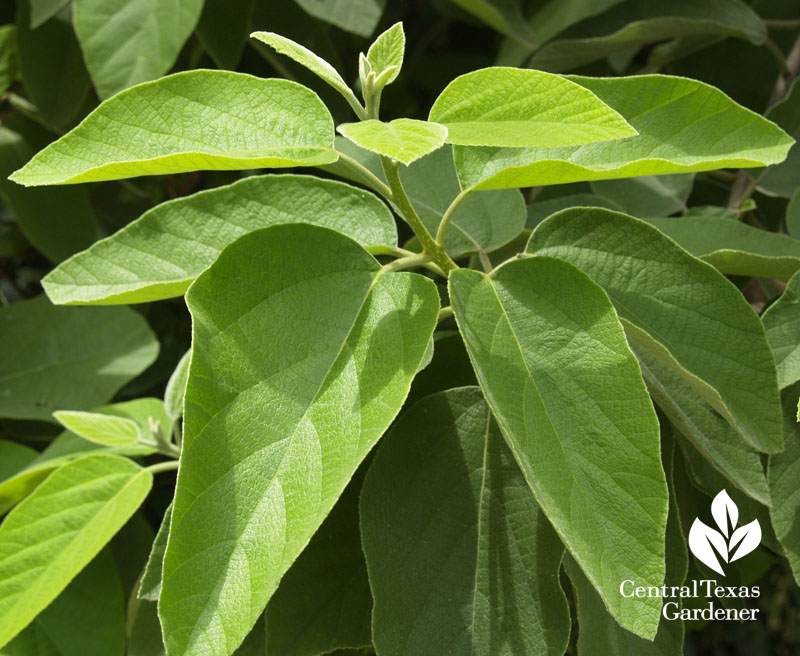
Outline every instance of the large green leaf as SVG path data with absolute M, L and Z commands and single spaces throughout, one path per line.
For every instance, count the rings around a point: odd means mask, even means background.
M 711 266 L 696 259 L 647 223 L 620 213 L 595 207 L 562 211 L 539 225 L 532 235 L 527 249 L 529 253 L 561 258 L 574 264 L 603 286 L 613 301 L 630 337 L 642 347 L 680 374 L 698 393 L 729 421 L 749 443 L 765 453 L 782 450 L 782 429 L 780 424 L 777 380 L 773 358 L 760 321 L 738 289 Z
M 212 58 L 220 68 L 235 69 L 241 59 L 247 39 L 256 0 L 205 0 L 202 13 L 197 26 L 197 35 Z
M 104 550 L 85 567 L 50 605 L 45 609 L 20 633 L 0 651 L 0 656 L 120 656 L 125 650 L 125 606 L 120 578 L 109 550 Z
M 752 227 L 740 221 L 722 217 L 709 215 L 667 218 L 645 219 L 649 223 L 674 240 L 687 251 L 709 263 L 724 274 L 768 277 L 787 280 L 800 270 L 800 242 L 787 236 Z
M 312 91 L 288 80 L 264 79 L 227 71 L 193 70 L 138 85 L 104 102 L 76 128 L 38 154 L 25 167 L 14 173 L 11 179 L 26 186 L 86 182 L 207 169 L 224 170 L 317 165 L 334 161 L 338 157 L 333 151 L 333 122 L 327 109 Z
M 604 103 L 590 90 L 562 77 L 538 71 L 501 67 L 493 67 L 472 72 L 456 78 L 444 89 L 431 108 L 429 120 L 448 127 L 447 142 L 455 144 L 474 146 L 547 147 L 569 146 L 629 137 L 637 133 L 619 114 Z
M 157 78 L 167 72 L 174 64 L 185 42 L 193 31 L 200 17 L 204 0 L 74 0 L 74 25 L 92 80 L 101 99 L 107 98 L 131 86 Z
M 349 32 L 366 37 L 371 35 L 375 29 L 380 19 L 386 4 L 386 0 L 294 0 L 309 14 Z
M 455 160 L 463 186 L 490 189 L 555 184 L 585 180 L 595 180 L 701 171 L 727 167 L 750 167 L 774 164 L 783 160 L 794 141 L 786 133 L 765 119 L 733 102 L 719 90 L 695 80 L 659 75 L 643 75 L 623 78 L 592 78 L 576 76 L 569 78 L 590 90 L 629 121 L 639 134 L 622 140 L 562 148 L 455 148 Z
M 71 23 L 71 14 L 69 8 L 63 9 L 36 29 L 30 27 L 29 1 L 20 0 L 17 18 L 17 42 L 19 50 L 19 62 L 24 84 L 30 99 L 48 124 L 61 128 L 73 125 L 87 98 L 91 85 Z
M 364 647 L 371 644 L 371 616 L 372 600 L 359 528 L 359 495 L 363 479 L 361 469 L 352 480 L 333 509 L 300 555 L 281 580 L 278 588 L 266 607 L 266 656 L 315 656 L 329 653 L 335 649 Z
M 31 244 L 51 261 L 58 262 L 91 245 L 97 237 L 97 227 L 94 212 L 86 189 L 78 187 L 27 189 L 6 179 L 12 172 L 26 163 L 36 152 L 50 141 L 51 135 L 31 122 L 18 117 L 4 123 L 0 128 L 0 197 L 4 200 L 22 232 Z
M 764 43 L 767 35 L 765 26 L 757 14 L 746 4 L 740 0 L 673 0 L 665 4 L 644 0 L 627 0 L 599 16 L 594 16 L 563 34 L 563 38 L 550 42 L 536 52 L 528 64 L 533 68 L 555 72 L 571 70 L 605 57 L 647 44 L 679 37 L 695 36 L 736 37 L 758 44 Z
M 183 448 L 159 604 L 169 654 L 202 653 L 227 656 L 239 645 L 263 610 L 281 578 L 324 519 L 359 464 L 400 409 L 433 332 L 440 304 L 433 281 L 415 274 L 385 272 L 363 248 L 350 239 L 325 228 L 296 224 L 268 228 L 246 235 L 224 250 L 215 263 L 195 281 L 186 298 L 193 316 L 193 350 L 186 393 Z
M 444 143 L 448 129 L 438 124 L 418 120 L 401 118 L 388 122 L 369 120 L 338 125 L 337 129 L 341 134 L 363 148 L 398 161 L 406 165 L 440 148 Z
M 64 6 L 68 4 L 70 0 L 29 0 L 30 8 L 30 20 L 31 28 L 35 29 L 40 25 L 59 12 Z
M 384 440 L 369 470 L 361 498 L 361 522 L 364 547 L 375 604 L 373 615 L 373 641 L 381 655 L 458 654 L 505 656 L 521 654 L 563 655 L 569 639 L 570 625 L 568 605 L 559 583 L 559 571 L 564 548 L 536 502 L 492 417 L 478 388 L 458 388 L 424 398 L 402 416 Z
M 710 407 L 680 375 L 634 342 L 630 346 L 639 359 L 644 379 L 654 400 L 681 434 L 727 479 L 753 498 L 769 506 L 769 493 L 760 455 L 718 414 Z
M 660 604 L 658 599 L 630 601 L 619 596 L 619 583 L 629 577 L 650 586 L 664 583 L 664 533 L 667 514 L 667 489 L 659 457 L 659 426 L 636 361 L 629 348 L 613 307 L 603 290 L 572 265 L 546 256 L 508 262 L 489 275 L 462 268 L 450 273 L 450 295 L 457 321 L 487 400 L 530 487 L 551 523 L 622 627 L 652 639 L 658 624 Z
M 777 370 L 779 387 L 782 389 L 800 380 L 800 276 L 795 275 L 790 280 L 780 298 L 763 313 L 762 318 L 768 341 L 775 357 Z
M 659 176 L 646 176 L 626 179 L 595 181 L 591 183 L 591 189 L 595 194 L 612 202 L 622 211 L 640 217 L 665 217 L 680 211 L 686 211 L 687 207 L 686 202 L 692 191 L 694 180 L 694 174 L 678 174 Z
M 797 419 L 797 400 L 800 395 L 800 384 L 796 384 L 783 391 L 782 396 L 786 449 L 783 453 L 770 455 L 768 467 L 768 479 L 772 501 L 770 516 L 776 535 L 789 561 L 796 582 L 800 586 L 800 488 L 797 484 L 800 473 L 800 425 Z
M 246 233 L 280 223 L 309 223 L 334 229 L 367 246 L 397 246 L 396 224 L 388 208 L 373 195 L 343 183 L 306 176 L 270 175 L 250 178 L 159 205 L 109 238 L 99 241 L 50 272 L 43 280 L 45 291 L 54 302 L 61 304 L 108 304 L 145 302 L 182 295 L 197 276 L 215 261 L 222 249 Z
M 143 501 L 152 484 L 152 475 L 131 461 L 117 456 L 107 455 L 90 455 L 66 465 L 55 472 L 7 516 L 0 528 L 0 646 L 5 644 L 31 622 L 38 613 L 48 606 L 124 524 Z M 35 521 L 36 530 L 30 530 Z
M 526 22 L 520 6 L 519 0 L 450 0 L 455 4 L 478 18 L 499 32 L 508 36 L 527 48 L 532 48 L 536 41 L 534 34 Z
M 158 352 L 158 343 L 143 318 L 128 308 L 67 308 L 54 306 L 43 296 L 0 309 L 0 331 L 3 347 L 0 351 L 0 416 L 19 418 L 52 420 L 52 412 L 61 409 L 90 409 L 108 401 L 120 387 L 140 373 L 154 361 Z
M 538 39 L 542 42 L 548 41 L 572 25 L 597 15 L 624 1 L 625 0 L 545 0 L 537 9 L 529 21 Z
M 0 481 L 4 481 L 8 478 L 13 476 L 28 466 L 39 454 L 35 449 L 19 443 L 8 440 L 0 440 Z
M 17 28 L 13 25 L 4 25 L 0 27 L 0 93 L 4 93 L 20 76 L 19 67 L 19 62 L 17 42 Z
M 767 170 L 764 176 L 759 182 L 759 187 L 766 192 L 779 195 L 788 198 L 792 196 L 800 186 L 798 179 L 798 171 L 800 171 L 800 148 L 793 147 L 785 161 Z M 796 139 L 800 136 L 800 82 L 795 81 L 784 99 L 770 108 L 765 116 L 776 123 Z

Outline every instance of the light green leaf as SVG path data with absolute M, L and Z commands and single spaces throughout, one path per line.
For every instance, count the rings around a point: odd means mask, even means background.
M 394 71 L 385 79 L 384 86 L 390 84 L 397 79 L 403 64 L 406 42 L 403 24 L 398 22 L 378 36 L 367 52 L 366 59 L 377 78 L 391 67 L 395 67 Z
M 20 77 L 18 55 L 17 39 L 16 34 L 17 28 L 13 25 L 4 25 L 0 27 L 0 93 L 3 93 Z
M 759 182 L 759 188 L 768 193 L 790 198 L 800 186 L 798 179 L 798 171 L 800 171 L 800 148 L 793 146 L 785 161 L 767 170 Z M 776 123 L 795 139 L 800 138 L 800 83 L 796 79 L 785 97 L 766 112 L 766 117 Z
M 161 629 L 157 612 L 157 604 L 151 601 L 140 600 L 131 605 L 129 612 L 129 635 L 126 656 L 167 656 L 163 643 Z
M 193 316 L 193 349 L 185 400 L 183 452 L 164 567 L 159 609 L 169 654 L 193 653 L 201 647 L 206 655 L 230 655 L 253 626 L 286 571 L 327 515 L 360 463 L 398 412 L 420 363 L 437 320 L 440 299 L 432 281 L 417 274 L 384 272 L 372 256 L 350 239 L 325 228 L 296 224 L 271 227 L 246 235 L 224 250 L 215 263 L 195 281 L 186 298 Z M 230 512 L 231 499 L 236 499 L 236 513 Z
M 762 320 L 768 341 L 775 357 L 778 377 L 778 384 L 781 389 L 788 387 L 800 379 L 800 275 L 794 275 L 789 281 L 781 297 L 766 310 L 762 316 Z
M 618 113 L 606 105 L 591 91 L 562 77 L 538 71 L 501 67 L 493 67 L 472 72 L 458 77 L 449 84 L 436 100 L 430 112 L 429 121 L 445 125 L 448 129 L 447 142 L 455 144 L 474 146 L 546 147 L 569 146 L 629 137 L 637 133 Z
M 762 44 L 767 36 L 766 28 L 760 18 L 746 3 L 739 0 L 672 0 L 665 4 L 644 0 L 626 0 L 602 14 L 575 26 L 563 35 L 564 38 L 546 44 L 534 54 L 528 65 L 533 68 L 555 72 L 571 70 L 617 53 L 678 37 L 710 35 L 723 38 L 731 36 L 747 40 L 757 45 Z
M 638 217 L 664 217 L 687 209 L 686 202 L 692 191 L 694 180 L 694 174 L 676 174 L 678 175 L 648 176 L 617 180 L 595 181 L 591 183 L 592 192 L 611 201 L 622 211 Z
M 533 48 L 536 44 L 536 38 L 534 33 L 530 28 L 523 15 L 518 0 L 450 0 L 455 4 L 476 17 L 502 34 L 510 37 L 526 48 Z
M 36 29 L 30 27 L 30 4 L 28 0 L 20 0 L 17 16 L 17 42 L 19 50 L 19 62 L 25 88 L 29 97 L 47 123 L 58 128 L 72 127 L 86 101 L 91 87 L 91 83 L 72 26 L 70 8 L 64 8 Z
M 341 134 L 363 148 L 399 161 L 406 165 L 438 149 L 444 144 L 448 129 L 438 124 L 411 119 L 396 119 L 387 123 L 376 120 L 369 120 L 338 125 L 337 129 Z
M 161 523 L 152 545 L 152 548 L 143 572 L 137 593 L 137 597 L 142 600 L 157 601 L 161 592 L 163 561 L 170 529 L 173 506 L 171 502 L 165 512 Z
M 182 416 L 186 384 L 188 376 L 188 369 L 191 356 L 191 350 L 188 350 L 182 357 L 169 379 L 166 388 L 164 398 L 165 411 L 171 420 L 175 421 Z
M 85 182 L 184 172 L 202 169 L 223 170 L 317 165 L 334 161 L 337 157 L 333 150 L 333 123 L 329 112 L 313 92 L 293 82 L 275 79 L 261 79 L 240 73 L 206 70 L 191 70 L 139 85 L 104 102 L 76 128 L 43 150 L 24 167 L 12 175 L 11 179 L 26 186 Z
M 70 432 L 63 432 L 50 445 L 24 468 L 11 476 L 0 481 L 0 515 L 4 514 L 29 494 L 57 468 L 86 455 L 101 453 L 114 454 L 135 457 L 155 453 L 153 448 L 141 445 L 126 447 L 102 447 L 87 441 Z
M 54 601 L 35 618 L 31 624 L 0 650 L 1 656 L 106 656 L 123 654 L 125 646 L 125 606 L 120 578 L 110 553 L 107 549 L 100 552 L 73 580 Z
M 386 4 L 386 0 L 295 0 L 300 7 L 312 16 L 349 32 L 365 37 L 371 36 L 380 19 Z
M 39 454 L 35 449 L 12 441 L 4 439 L 0 441 L 0 482 L 8 479 L 27 467 Z
M 82 411 L 57 411 L 52 414 L 62 426 L 89 441 L 108 446 L 123 446 L 136 444 L 142 437 L 139 427 L 134 421 L 124 418 Z
M 88 409 L 96 407 L 110 399 L 120 387 L 147 368 L 155 359 L 158 352 L 158 343 L 143 318 L 128 308 L 65 308 L 51 305 L 44 295 L 0 309 L 0 331 L 3 347 L 0 351 L 0 416 L 53 421 L 52 412 L 61 409 Z
M 454 654 L 505 656 L 520 654 L 563 655 L 569 640 L 570 624 L 567 601 L 559 583 L 559 570 L 564 548 L 536 502 L 477 388 L 455 389 L 424 398 L 403 415 L 383 441 L 367 475 L 361 498 L 362 539 L 374 598 L 373 639 L 378 653 L 383 655 Z
M 70 0 L 29 0 L 30 8 L 30 25 L 33 30 L 58 13 L 62 8 L 68 4 Z
M 463 186 L 490 189 L 566 183 L 570 182 L 705 171 L 726 167 L 750 167 L 774 164 L 783 160 L 794 142 L 786 133 L 765 119 L 733 102 L 719 90 L 695 80 L 659 75 L 643 75 L 623 78 L 591 78 L 574 76 L 570 78 L 594 93 L 604 102 L 628 119 L 639 135 L 622 140 L 562 148 L 455 148 L 455 161 Z
M 800 394 L 800 384 L 795 384 L 782 392 L 783 412 L 783 422 L 785 433 L 786 449 L 783 453 L 770 455 L 767 475 L 772 501 L 770 516 L 776 535 L 788 559 L 796 582 L 800 586 L 800 488 L 797 484 L 800 473 L 800 425 L 797 418 L 797 405 Z
M 628 346 L 611 302 L 601 288 L 568 263 L 549 257 L 537 257 L 505 263 L 489 276 L 465 268 L 451 272 L 449 282 L 450 296 L 457 320 L 486 399 L 538 503 L 619 624 L 650 640 L 656 633 L 660 608 L 659 599 L 624 599 L 619 594 L 620 581 L 630 577 L 646 585 L 662 585 L 664 576 L 664 533 L 667 516 L 667 489 L 660 461 L 658 423 L 636 361 Z
M 729 481 L 762 504 L 769 505 L 769 493 L 760 456 L 727 422 L 699 397 L 693 388 L 677 373 L 643 348 L 632 342 L 631 349 L 638 358 L 644 379 L 654 400 L 680 433 L 681 437 L 690 441 L 701 455 Z
M 605 289 L 614 303 L 628 335 L 642 347 L 678 373 L 752 445 L 761 451 L 776 452 L 782 449 L 777 380 L 773 358 L 760 321 L 737 288 L 711 266 L 696 259 L 647 223 L 619 213 L 597 208 L 584 208 L 560 212 L 538 226 L 526 248 L 529 253 L 561 258 L 582 269 Z
M 152 475 L 131 461 L 117 456 L 105 455 L 92 455 L 77 460 L 57 470 L 7 516 L 0 528 L 0 646 L 5 644 L 31 622 L 35 616 L 52 602 L 66 586 L 89 562 L 122 526 L 144 500 L 152 484 Z M 36 531 L 29 528 L 36 521 Z
M 300 555 L 281 580 L 278 588 L 266 607 L 266 650 L 260 653 L 266 656 L 315 656 L 348 647 L 363 647 L 371 644 L 371 618 L 372 600 L 359 529 L 359 495 L 363 478 L 359 470 L 333 509 Z M 254 631 L 262 628 L 256 625 Z
M 204 191 L 157 206 L 112 236 L 98 242 L 61 265 L 44 278 L 43 285 L 49 297 L 58 304 L 109 304 L 145 302 L 182 295 L 197 276 L 215 261 L 224 248 L 246 233 L 280 223 L 309 223 L 335 229 L 366 246 L 384 245 L 394 247 L 397 243 L 396 225 L 388 208 L 372 194 L 343 183 L 306 176 L 270 175 L 246 178 L 231 185 Z
M 359 103 L 353 92 L 333 66 L 310 50 L 299 44 L 283 36 L 270 32 L 253 32 L 250 36 L 268 45 L 277 52 L 290 58 L 312 72 L 335 89 L 352 104 L 354 102 L 357 106 Z
M 167 72 L 174 64 L 185 42 L 194 30 L 203 8 L 203 0 L 74 0 L 74 26 L 90 73 L 100 99 L 105 99 L 131 86 L 157 78 Z
M 17 117 L 0 125 L 0 197 L 5 202 L 23 234 L 34 247 L 53 262 L 58 262 L 91 245 L 97 239 L 97 226 L 94 212 L 86 188 L 69 187 L 38 189 L 27 189 L 6 179 L 8 175 L 23 165 L 51 140 L 52 135 L 30 121 Z
M 708 215 L 698 216 L 645 219 L 692 254 L 709 263 L 724 274 L 767 277 L 788 280 L 800 269 L 800 242 L 787 236 L 752 227 L 738 220 Z
M 229 69 L 235 69 L 241 59 L 247 39 L 254 10 L 255 0 L 205 0 L 202 13 L 197 26 L 197 35 L 210 56 L 220 68 Z

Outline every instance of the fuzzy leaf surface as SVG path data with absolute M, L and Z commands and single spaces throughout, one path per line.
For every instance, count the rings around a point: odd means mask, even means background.
M 438 124 L 411 119 L 402 118 L 387 122 L 369 120 L 339 125 L 337 129 L 341 134 L 363 148 L 391 158 L 407 165 L 424 156 L 438 149 L 444 144 L 448 129 Z

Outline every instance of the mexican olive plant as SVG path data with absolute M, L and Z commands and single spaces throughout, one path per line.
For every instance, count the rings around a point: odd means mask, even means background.
M 708 224 L 685 218 L 643 220 L 603 207 L 576 207 L 543 217 L 527 216 L 520 187 L 772 165 L 781 162 L 794 142 L 783 130 L 700 81 L 660 75 L 597 79 L 498 66 L 456 77 L 437 97 L 427 119 L 381 119 L 381 94 L 401 73 L 406 38 L 399 23 L 378 37 L 359 62 L 359 96 L 325 59 L 270 31 L 251 36 L 310 70 L 345 97 L 354 120 L 337 126 L 316 93 L 296 82 L 214 70 L 185 71 L 120 91 L 10 177 L 22 186 L 63 185 L 202 170 L 307 169 L 308 173 L 246 175 L 236 182 L 159 204 L 119 231 L 59 264 L 42 282 L 55 306 L 122 306 L 184 296 L 192 318 L 192 346 L 169 381 L 165 400 L 144 399 L 87 410 L 72 410 L 68 389 L 55 416 L 78 449 L 56 444 L 0 485 L 0 505 L 8 514 L 0 529 L 0 646 L 18 640 L 60 594 L 96 574 L 97 555 L 142 503 L 160 472 L 177 469 L 176 489 L 129 607 L 129 632 L 145 631 L 167 655 L 227 656 L 235 652 L 303 655 L 370 646 L 379 654 L 563 654 L 569 642 L 572 615 L 564 589 L 572 588 L 582 641 L 627 644 L 632 653 L 680 653 L 684 623 L 662 619 L 662 599 L 620 595 L 623 580 L 653 587 L 685 580 L 688 558 L 676 501 L 686 464 L 711 487 L 727 487 L 742 508 L 759 512 L 767 544 L 800 571 L 792 504 L 769 506 L 776 489 L 786 499 L 799 462 L 793 414 L 800 371 L 795 345 L 797 280 L 761 320 L 726 274 L 763 275 L 786 280 L 800 267 L 797 256 L 769 257 L 745 246 L 757 229 L 726 219 L 730 248 L 713 252 L 687 246 Z M 124 339 L 144 354 L 152 345 L 137 324 L 107 324 L 126 307 L 52 308 L 42 299 L 12 306 L 22 333 L 44 320 L 59 322 L 76 349 Z M 105 334 L 84 335 L 69 327 L 73 311 L 107 313 Z M 117 387 L 144 367 L 116 357 L 105 373 Z M 397 219 L 414 235 L 400 246 Z M 31 419 L 51 412 L 31 405 Z

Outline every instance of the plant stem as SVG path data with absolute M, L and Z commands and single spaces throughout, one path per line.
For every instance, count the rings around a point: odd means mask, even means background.
M 440 309 L 438 316 L 437 323 L 440 323 L 445 320 L 455 315 L 452 306 L 445 306 Z
M 167 471 L 177 470 L 179 465 L 179 460 L 168 460 L 170 461 L 165 461 L 151 465 L 144 469 L 154 474 Z
M 460 192 L 451 203 L 443 215 L 436 234 L 436 241 L 443 249 L 446 231 L 456 211 L 463 201 L 472 193 L 472 189 L 467 189 Z
M 788 67 L 785 55 L 777 44 L 771 39 L 767 38 L 764 44 L 773 56 L 777 62 L 782 76 L 786 77 L 792 75 Z
M 430 257 L 426 252 L 421 254 L 415 254 L 399 258 L 383 266 L 381 270 L 389 272 L 404 270 L 420 266 L 422 266 L 430 261 Z
M 443 248 L 432 236 L 419 217 L 406 193 L 399 176 L 398 164 L 389 158 L 382 155 L 381 160 L 391 191 L 393 200 L 399 208 L 407 222 L 421 242 L 425 253 L 429 255 L 443 271 L 445 275 L 450 271 L 458 267 L 448 255 Z
M 338 150 L 336 150 L 339 156 L 339 161 L 343 163 L 368 181 L 369 186 L 383 196 L 387 200 L 391 202 L 394 200 L 392 190 L 372 172 L 353 158 Z
M 800 20 L 792 19 L 765 19 L 763 22 L 765 26 L 771 29 L 788 29 L 788 30 L 800 28 Z

